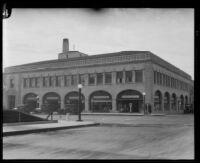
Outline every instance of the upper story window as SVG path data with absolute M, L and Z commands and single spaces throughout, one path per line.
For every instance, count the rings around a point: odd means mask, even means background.
M 61 85 L 61 76 L 56 76 L 56 87 L 60 87 Z
M 121 72 L 116 72 L 116 83 L 122 83 L 123 81 L 123 71 L 119 71 Z
M 89 83 L 90 85 L 94 85 L 95 83 L 95 74 L 89 74 Z
M 157 73 L 158 72 L 154 71 L 154 84 L 157 84 Z
M 112 73 L 111 72 L 107 72 L 106 74 L 105 72 L 105 84 L 111 84 L 112 82 Z
M 97 73 L 97 83 L 98 85 L 103 84 L 103 73 Z
M 72 76 L 68 75 L 66 77 L 65 75 L 64 82 L 65 87 L 66 86 L 70 86 L 71 81 L 71 77 Z
M 35 86 L 38 87 L 39 87 L 39 82 L 40 78 L 38 76 L 35 80 Z
M 46 87 L 46 84 L 45 77 L 42 77 L 43 88 L 44 87 Z
M 136 70 L 135 73 L 135 82 L 143 82 L 143 70 Z
M 49 86 L 52 87 L 53 86 L 52 77 L 53 76 L 49 76 Z
M 72 75 L 71 85 L 75 86 L 78 85 L 78 76 L 76 75 Z
M 25 77 L 23 80 L 23 87 L 26 88 L 27 88 L 27 79 Z
M 84 86 L 85 84 L 85 75 L 83 74 L 79 76 L 80 83 Z
M 128 82 L 132 82 L 132 78 L 133 74 L 132 76 L 132 71 L 126 71 L 125 74 L 125 78 L 126 80 L 124 81 Z

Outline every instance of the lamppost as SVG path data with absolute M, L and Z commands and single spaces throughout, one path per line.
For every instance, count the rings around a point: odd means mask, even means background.
M 79 96 L 78 101 L 78 120 L 76 121 L 82 121 L 81 118 L 81 90 L 83 86 L 81 85 L 83 84 L 78 84 L 78 98 Z
M 141 93 L 143 94 L 143 104 L 144 114 L 145 116 L 145 97 L 146 93 L 145 92 Z

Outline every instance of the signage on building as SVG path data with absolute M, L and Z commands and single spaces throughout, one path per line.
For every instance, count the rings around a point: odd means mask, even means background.
M 47 100 L 58 100 L 60 98 L 58 97 L 47 97 Z
M 108 96 L 93 96 L 93 99 L 110 99 L 110 97 Z
M 36 97 L 28 97 L 27 100 L 36 100 Z
M 124 95 L 120 98 L 139 98 L 139 95 Z

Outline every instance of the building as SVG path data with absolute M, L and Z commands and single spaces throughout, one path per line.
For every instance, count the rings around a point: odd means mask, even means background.
M 35 107 L 39 103 L 40 108 L 43 103 L 53 102 L 60 109 L 77 104 L 78 97 L 78 90 L 77 85 L 79 82 L 83 84 L 82 93 L 82 106 L 85 112 L 143 112 L 143 103 L 148 104 L 152 106 L 152 112 L 182 112 L 186 104 L 191 104 L 191 91 L 193 89 L 191 76 L 169 63 L 149 51 L 124 51 L 106 54 L 95 55 L 89 56 L 78 51 L 69 51 L 69 43 L 68 39 L 63 39 L 63 49 L 62 53 L 58 54 L 58 59 L 15 66 L 5 68 L 3 79 L 6 84 L 3 95 L 4 97 L 4 107 L 9 109 L 27 103 Z

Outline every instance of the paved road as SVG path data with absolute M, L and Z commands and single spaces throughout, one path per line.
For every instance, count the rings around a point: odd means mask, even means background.
M 94 120 L 97 122 L 103 122 L 101 126 L 66 130 L 62 130 L 54 132 L 47 132 L 35 134 L 7 137 L 3 138 L 3 158 L 6 159 L 194 159 L 194 134 L 193 115 L 170 115 L 168 116 L 150 116 L 146 117 L 142 116 L 110 116 L 106 117 L 100 116 L 83 116 L 83 120 Z M 70 119 L 76 119 L 78 116 L 71 116 Z

